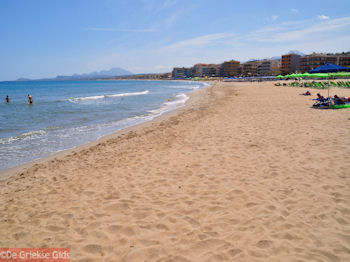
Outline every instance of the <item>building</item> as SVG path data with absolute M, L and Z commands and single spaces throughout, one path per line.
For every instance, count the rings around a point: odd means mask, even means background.
M 335 56 L 329 56 L 325 54 L 314 54 L 316 53 L 309 55 L 301 58 L 300 66 L 300 70 L 303 72 L 307 72 L 313 69 L 323 65 L 327 63 L 337 64 L 337 57 Z
M 258 67 L 261 62 L 258 60 L 253 60 L 255 61 L 250 61 L 243 63 L 241 67 L 242 71 L 242 74 L 245 76 L 256 76 L 258 73 Z
M 194 65 L 192 71 L 192 75 L 195 77 L 201 77 L 208 73 L 208 66 L 207 64 L 203 64 L 199 63 Z
M 191 78 L 193 76 L 192 71 L 193 73 L 193 68 L 192 67 L 186 68 L 185 66 L 184 71 L 185 78 Z
M 338 65 L 350 68 L 350 56 L 339 56 L 338 59 Z
M 207 67 L 207 72 L 206 76 L 211 77 L 219 76 L 217 74 L 217 65 L 215 64 L 209 64 Z
M 281 69 L 281 73 L 285 75 L 288 74 L 298 72 L 300 71 L 300 62 L 301 56 L 293 53 L 291 54 L 282 55 Z
M 172 74 L 172 78 L 177 79 L 183 79 L 187 78 L 192 77 L 192 68 L 178 67 L 177 67 L 173 69 Z
M 183 79 L 185 78 L 184 71 L 184 67 L 181 68 L 177 67 L 175 68 L 173 68 L 172 73 L 172 78 L 177 79 Z
M 262 61 L 261 62 L 258 67 L 258 75 L 262 76 L 266 76 L 277 75 L 281 73 L 281 62 L 277 60 L 273 59 L 266 59 Z
M 323 65 L 327 63 L 330 63 L 346 67 L 350 67 L 350 56 L 333 55 L 319 54 L 314 53 L 312 54 L 301 58 L 300 66 L 300 70 L 303 72 L 307 72 L 313 69 Z
M 220 76 L 227 77 L 231 77 L 239 75 L 240 71 L 240 63 L 239 61 L 231 60 L 232 61 L 227 61 L 221 64 L 220 71 Z
M 217 77 L 221 77 L 222 76 L 221 65 L 223 64 L 218 64 L 216 67 L 216 75 Z

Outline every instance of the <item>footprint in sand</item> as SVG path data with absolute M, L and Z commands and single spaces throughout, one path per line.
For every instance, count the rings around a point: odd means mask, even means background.
M 257 242 L 256 245 L 257 247 L 265 249 L 266 248 L 268 248 L 272 246 L 273 245 L 273 241 L 267 240 L 261 240 Z
M 88 244 L 90 245 L 86 245 L 83 249 L 85 252 L 93 254 L 99 254 L 103 255 L 102 251 L 102 247 L 100 245 L 94 244 Z

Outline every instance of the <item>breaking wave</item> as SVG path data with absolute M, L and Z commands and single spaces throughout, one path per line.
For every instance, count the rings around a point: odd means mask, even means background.
M 112 94 L 104 95 L 94 96 L 82 97 L 74 98 L 70 98 L 69 101 L 80 101 L 95 100 L 109 98 L 121 97 L 132 96 L 146 95 L 150 93 L 149 92 L 148 90 L 140 92 L 126 93 Z

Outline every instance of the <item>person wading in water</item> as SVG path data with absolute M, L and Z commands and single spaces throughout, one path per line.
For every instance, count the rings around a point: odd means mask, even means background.
M 33 104 L 33 97 L 29 94 L 28 93 L 28 98 L 29 104 Z

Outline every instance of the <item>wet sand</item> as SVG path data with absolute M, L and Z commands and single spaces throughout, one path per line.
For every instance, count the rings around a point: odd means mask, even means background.
M 350 109 L 330 110 L 316 110 L 312 108 L 312 98 L 298 95 L 307 89 L 288 87 L 276 87 L 270 82 L 260 83 L 219 83 L 194 93 L 185 109 L 143 125 L 129 129 L 86 146 L 66 152 L 24 168 L 12 170 L 11 176 L 0 181 L 0 247 L 66 247 L 71 249 L 72 261 L 330 261 L 350 261 Z M 350 89 L 331 89 L 331 94 L 350 96 Z M 311 90 L 313 97 L 319 92 L 326 96 L 327 90 Z

